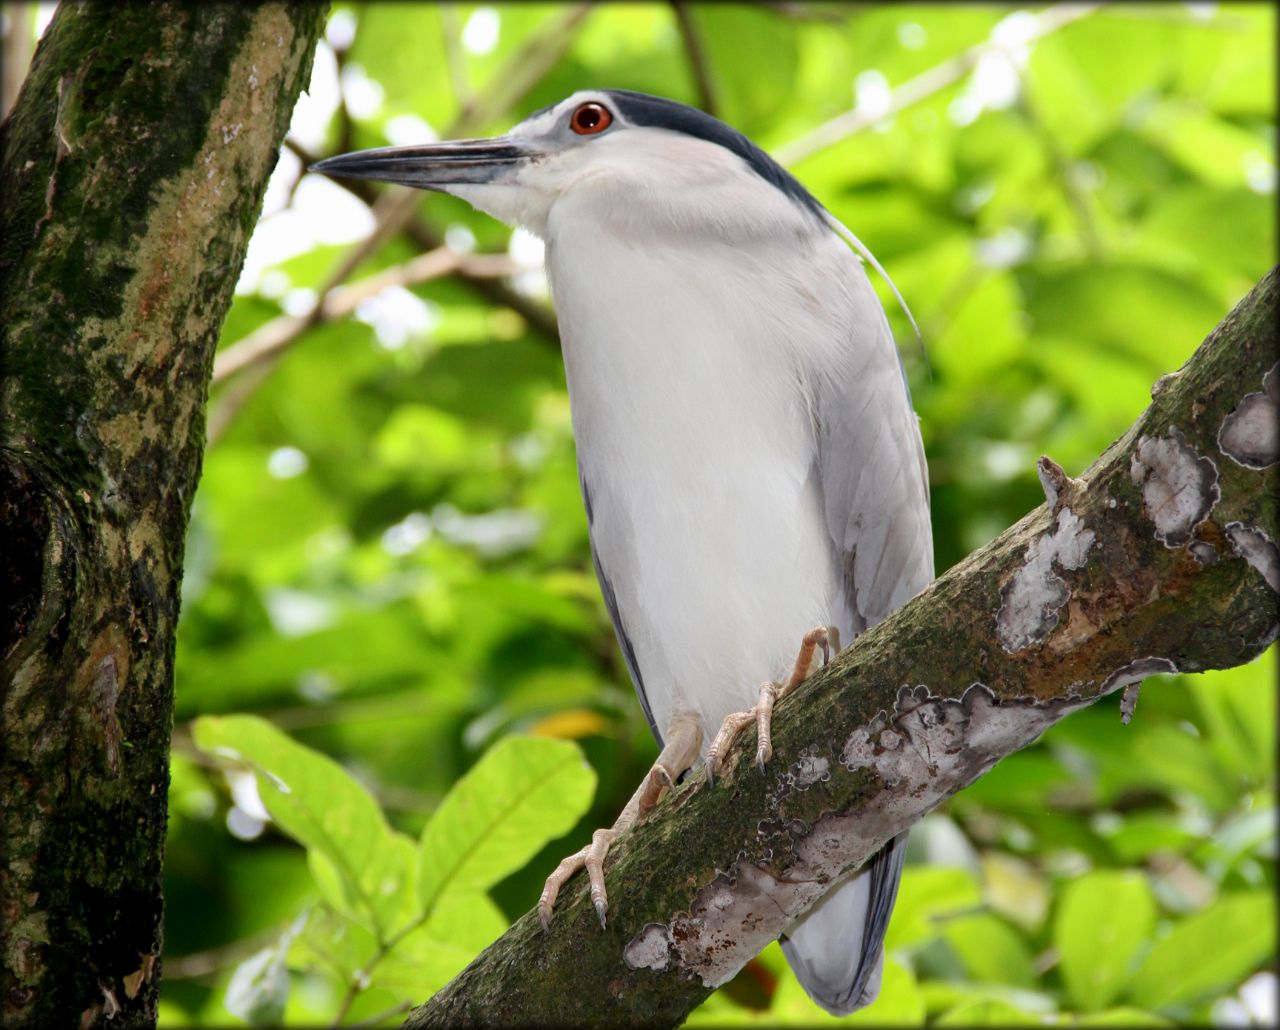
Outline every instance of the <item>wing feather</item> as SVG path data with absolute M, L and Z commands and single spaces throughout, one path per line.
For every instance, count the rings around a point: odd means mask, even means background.
M 843 592 L 849 625 L 840 627 L 845 641 L 886 617 L 926 586 L 934 574 L 927 473 L 923 448 L 904 373 L 885 316 L 860 267 L 851 295 L 849 323 L 864 335 L 849 344 L 857 355 L 848 361 L 832 360 L 830 368 L 812 370 L 809 381 L 817 384 L 812 408 L 817 444 L 816 465 L 830 543 L 844 573 Z M 785 955 L 808 993 L 832 1014 L 845 1015 L 872 1002 L 878 992 L 883 964 L 883 941 L 902 872 L 907 834 L 897 836 L 851 877 L 836 887 L 788 931 L 782 942 Z

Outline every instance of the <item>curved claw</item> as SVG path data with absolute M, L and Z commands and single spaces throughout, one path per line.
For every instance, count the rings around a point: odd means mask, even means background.
M 593 905 L 603 928 L 608 907 L 603 870 L 603 864 L 610 846 L 617 835 L 617 831 L 601 829 L 594 832 L 591 844 L 566 857 L 547 878 L 537 906 L 539 919 L 544 931 L 548 931 L 554 911 L 555 902 L 562 887 L 578 870 L 585 868 L 588 874 Z

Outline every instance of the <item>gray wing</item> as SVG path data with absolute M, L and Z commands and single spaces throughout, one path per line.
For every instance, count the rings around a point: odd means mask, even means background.
M 634 647 L 626 631 L 624 621 L 620 611 L 615 591 L 600 561 L 592 536 L 593 515 L 590 490 L 582 471 L 579 466 L 579 480 L 588 522 L 588 529 L 593 565 L 610 618 L 622 653 L 643 711 L 660 749 L 663 744 L 662 736 L 657 726 L 644 688 L 643 679 L 636 657 Z
M 856 355 L 841 367 L 816 376 L 814 416 L 817 445 L 816 466 L 831 543 L 841 565 L 849 626 L 841 626 L 845 643 L 891 613 L 921 590 L 934 578 L 927 470 L 922 442 L 903 370 L 882 309 L 863 276 L 870 311 L 862 322 L 869 338 L 857 342 Z
M 861 317 L 852 321 L 867 337 L 853 341 L 851 360 L 836 368 L 813 370 L 809 381 L 817 383 L 813 410 L 817 447 L 815 462 L 831 544 L 843 570 L 844 643 L 887 616 L 926 586 L 934 574 L 927 473 L 923 448 L 905 377 L 887 322 L 869 283 L 862 277 L 854 299 Z M 788 931 L 782 942 L 785 955 L 809 995 L 832 1014 L 845 1015 L 872 1002 L 878 992 L 883 964 L 883 943 L 901 876 L 907 836 L 905 832 L 892 839 L 856 873 L 836 887 Z
M 883 943 L 904 865 L 907 837 L 905 832 L 894 837 L 852 877 L 833 889 L 779 940 L 782 950 L 805 990 L 817 1003 L 833 1015 L 844 1016 L 871 1003 L 877 997 L 883 968 Z

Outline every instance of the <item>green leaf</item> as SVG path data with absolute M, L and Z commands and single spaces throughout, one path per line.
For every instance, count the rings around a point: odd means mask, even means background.
M 427 922 L 406 934 L 375 964 L 370 964 L 370 986 L 390 991 L 402 999 L 417 1001 L 439 989 L 504 932 L 509 924 L 504 914 L 486 894 L 457 894 L 444 898 L 435 908 Z
M 1062 974 L 1075 1005 L 1085 1011 L 1101 1010 L 1119 993 L 1141 948 L 1150 937 L 1156 914 L 1156 905 L 1149 885 L 1142 873 L 1102 871 L 1084 875 L 1067 885 L 1054 922 L 1054 942 L 1061 956 Z
M 1202 911 L 1178 922 L 1168 935 L 1157 941 L 1132 981 L 1129 996 L 1139 1006 L 1161 1009 L 1201 998 L 1211 993 L 1235 986 L 1272 954 L 1274 945 L 1275 899 L 1269 890 L 1225 894 Z
M 908 865 L 904 870 L 891 921 L 886 936 L 886 950 L 890 952 L 922 944 L 941 935 L 944 921 L 955 914 L 972 908 L 981 902 L 981 892 L 975 877 L 967 869 Z
M 972 1002 L 993 1001 L 1005 1004 L 1032 1015 L 1030 1021 L 1047 1022 L 1057 1008 L 1054 1000 L 1049 994 L 997 984 L 955 979 L 929 979 L 921 982 L 921 990 L 925 1000 L 928 1014 L 934 1016 Z
M 420 897 L 423 908 L 430 910 L 445 893 L 484 891 L 525 865 L 547 842 L 569 831 L 586 811 L 594 793 L 596 777 L 575 743 L 542 738 L 508 737 L 492 747 L 454 787 L 423 830 L 419 845 Z
M 945 1013 L 934 1022 L 933 1026 L 1025 1026 L 1032 1025 L 1037 1021 L 1033 1015 L 1007 1002 L 996 999 L 980 999 L 963 1003 Z
M 308 849 L 309 863 L 321 889 L 336 907 L 369 926 L 381 938 L 403 921 L 406 890 L 412 887 L 413 864 L 410 850 L 390 828 L 376 802 L 336 761 L 297 743 L 264 719 L 248 715 L 203 717 L 195 721 L 193 736 L 197 746 L 207 753 L 247 765 L 255 772 L 263 805 L 280 828 Z
M 972 976 L 976 979 L 1022 987 L 1032 987 L 1036 979 L 1030 953 L 1022 937 L 1004 921 L 990 914 L 979 914 L 951 920 L 946 925 L 944 938 Z
M 1079 1017 L 1075 1022 L 1074 1026 L 1103 1026 L 1136 1027 L 1146 1026 L 1165 1027 L 1175 1025 L 1169 1021 L 1153 1013 L 1141 1009 L 1125 1006 Z

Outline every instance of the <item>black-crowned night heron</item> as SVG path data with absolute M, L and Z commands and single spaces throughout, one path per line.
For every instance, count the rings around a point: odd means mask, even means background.
M 315 170 L 448 192 L 541 238 L 561 332 L 581 481 L 596 572 L 644 712 L 661 746 L 661 755 L 615 823 L 553 872 L 538 906 L 545 925 L 563 882 L 585 866 L 601 922 L 607 911 L 602 865 L 610 843 L 704 753 L 710 778 L 738 732 L 756 722 L 761 765 L 771 756 L 769 721 L 773 703 L 805 677 L 819 647 L 856 636 L 920 591 L 933 576 L 926 468 L 918 426 L 886 316 L 851 245 L 874 265 L 871 255 L 801 184 L 741 133 L 691 107 L 632 91 L 583 91 L 524 120 L 505 137 L 373 150 L 326 159 Z M 827 1010 L 844 1014 L 875 999 L 883 962 L 883 939 L 902 869 L 906 834 L 899 836 L 788 930 L 781 945 L 806 990 Z

